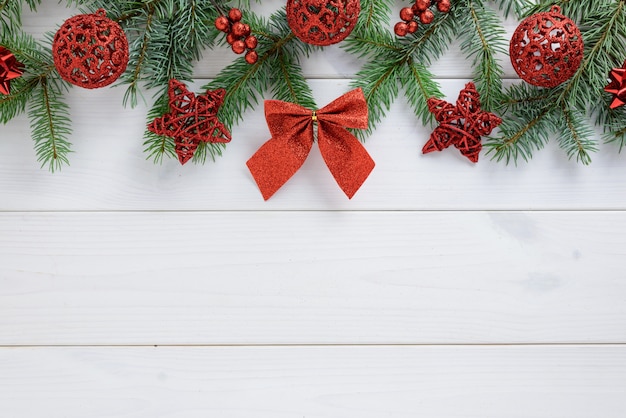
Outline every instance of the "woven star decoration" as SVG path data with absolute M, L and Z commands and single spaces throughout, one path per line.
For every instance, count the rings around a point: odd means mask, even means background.
M 610 105 L 610 109 L 614 109 L 623 105 L 626 103 L 626 80 L 624 76 L 626 73 L 626 60 L 621 68 L 615 68 L 611 70 L 609 74 L 610 82 L 604 89 L 605 91 L 614 95 L 613 101 Z
M 10 81 L 21 76 L 23 73 L 23 66 L 7 48 L 0 46 L 0 93 L 6 95 L 10 95 Z
M 478 160 L 479 154 L 482 148 L 481 137 L 490 134 L 492 130 L 501 124 L 502 120 L 493 113 L 482 111 L 480 107 L 480 98 L 474 84 L 470 82 L 461 91 L 455 105 L 441 99 L 431 98 L 428 101 L 429 112 L 433 113 L 439 125 L 432 133 L 429 139 L 421 151 L 425 154 L 435 151 L 440 151 L 453 145 L 466 157 L 475 164 Z
M 224 89 L 218 89 L 214 91 L 207 90 L 205 94 L 196 96 L 193 92 L 190 92 L 184 84 L 172 78 L 169 83 L 169 112 L 150 123 L 148 129 L 156 134 L 173 138 L 175 142 L 175 149 L 181 164 L 185 164 L 193 155 L 201 142 L 226 143 L 231 141 L 231 135 L 227 128 L 218 120 L 217 115 L 219 108 L 222 104 L 226 93 Z

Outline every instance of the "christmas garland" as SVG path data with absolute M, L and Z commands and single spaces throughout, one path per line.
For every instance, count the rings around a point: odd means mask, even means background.
M 143 90 L 153 92 L 154 104 L 148 112 L 144 142 L 147 157 L 159 163 L 166 156 L 199 163 L 221 154 L 230 137 L 230 127 L 241 121 L 243 113 L 269 98 L 309 108 L 315 122 L 318 107 L 300 65 L 313 51 L 335 42 L 364 62 L 350 86 L 362 92 L 369 114 L 367 129 L 353 132 L 362 140 L 375 129 L 402 91 L 415 115 L 425 124 L 437 124 L 430 139 L 422 143 L 424 154 L 453 146 L 475 163 L 483 146 L 492 158 L 509 162 L 528 159 L 554 137 L 569 156 L 587 165 L 597 147 L 594 125 L 602 127 L 605 141 L 617 143 L 619 150 L 626 142 L 625 88 L 626 2 L 622 0 L 568 0 L 546 1 L 514 0 L 413 0 L 392 20 L 395 1 L 383 0 L 288 0 L 286 6 L 266 19 L 254 14 L 246 1 L 230 2 L 215 0 L 154 0 L 132 1 L 68 0 L 68 6 L 80 6 L 82 14 L 70 19 L 42 43 L 21 30 L 21 12 L 26 6 L 35 11 L 41 0 L 0 0 L 0 122 L 6 123 L 23 112 L 28 112 L 38 160 L 53 171 L 69 162 L 71 121 L 64 95 L 72 84 L 93 89 L 116 82 L 127 87 L 123 105 L 136 106 Z M 440 99 L 444 95 L 429 68 L 457 39 L 474 75 L 454 105 Z M 203 88 L 204 94 L 189 93 L 184 83 L 193 80 L 193 65 L 205 50 L 226 47 L 233 49 L 233 61 Z M 505 87 L 499 56 L 508 54 L 522 81 Z M 522 20 L 512 39 L 506 39 L 501 16 Z

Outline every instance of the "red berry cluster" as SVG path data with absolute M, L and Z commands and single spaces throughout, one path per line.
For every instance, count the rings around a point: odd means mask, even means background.
M 418 28 L 418 20 L 423 24 L 431 24 L 435 16 L 431 8 L 435 2 L 438 11 L 444 13 L 450 12 L 451 4 L 451 0 L 416 0 L 412 7 L 405 7 L 400 10 L 400 17 L 402 21 L 397 23 L 394 27 L 395 34 L 402 37 L 416 32 Z
M 256 63 L 258 59 L 258 55 L 255 49 L 258 43 L 257 38 L 251 34 L 250 26 L 241 22 L 242 16 L 242 12 L 236 8 L 231 8 L 227 16 L 222 15 L 216 19 L 215 24 L 217 29 L 227 34 L 226 40 L 236 54 L 242 54 L 247 50 L 245 57 L 246 62 L 250 64 Z

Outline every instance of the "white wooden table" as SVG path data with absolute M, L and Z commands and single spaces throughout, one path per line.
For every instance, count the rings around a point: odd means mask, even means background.
M 432 128 L 421 126 L 401 98 L 365 145 L 378 165 L 351 202 L 339 190 L 318 153 L 313 151 L 304 166 L 269 202 L 264 202 L 244 163 L 269 136 L 261 107 L 245 115 L 245 123 L 233 129 L 234 140 L 215 164 L 181 166 L 173 159 L 155 167 L 141 151 L 147 105 L 132 110 L 121 107 L 123 88 L 90 91 L 74 88 L 69 96 L 74 123 L 72 165 L 53 175 L 37 165 L 25 116 L 0 129 L 0 416 L 10 418 L 320 417 L 623 418 L 626 414 L 626 160 L 613 145 L 602 145 L 588 168 L 567 159 L 554 143 L 517 167 L 494 163 L 484 156 L 473 166 L 454 150 L 422 156 L 420 151 Z M 326 48 L 304 64 L 320 106 L 345 92 L 360 63 L 337 47 Z M 444 91 L 452 101 L 469 77 L 455 47 L 431 69 L 439 76 Z M 46 1 L 39 13 L 25 17 L 25 27 L 35 35 L 51 29 L 76 12 Z M 196 89 L 234 58 L 228 50 L 209 51 L 197 68 Z M 271 0 L 256 9 L 269 14 L 284 2 Z

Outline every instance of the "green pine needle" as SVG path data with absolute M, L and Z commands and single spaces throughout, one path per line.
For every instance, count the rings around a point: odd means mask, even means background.
M 368 105 L 369 115 L 369 128 L 365 131 L 356 131 L 356 136 L 361 139 L 369 135 L 384 118 L 399 94 L 399 82 L 402 78 L 402 65 L 398 65 L 398 61 L 388 60 L 378 62 L 372 62 L 365 65 L 356 75 L 355 79 L 351 84 L 352 87 L 362 89 Z
M 502 23 L 494 10 L 483 5 L 481 1 L 471 0 L 466 0 L 464 5 L 466 9 L 461 9 L 461 24 L 465 29 L 459 33 L 461 40 L 461 49 L 467 57 L 472 59 L 473 77 L 480 95 L 482 108 L 488 111 L 496 111 L 502 101 L 502 79 L 504 72 L 497 57 L 498 54 L 507 54 L 507 42 Z
M 400 81 L 409 104 L 424 125 L 429 124 L 433 119 L 428 107 L 428 98 L 444 96 L 439 85 L 434 79 L 433 74 L 429 72 L 427 68 L 420 64 L 416 64 L 410 61 L 404 66 L 400 67 Z
M 38 160 L 42 166 L 47 166 L 53 172 L 65 165 L 69 164 L 68 157 L 71 145 L 68 138 L 71 134 L 69 107 L 62 99 L 62 94 L 59 84 L 48 78 L 42 78 L 29 104 L 29 115 L 31 123 L 31 134 L 35 144 L 35 150 Z

